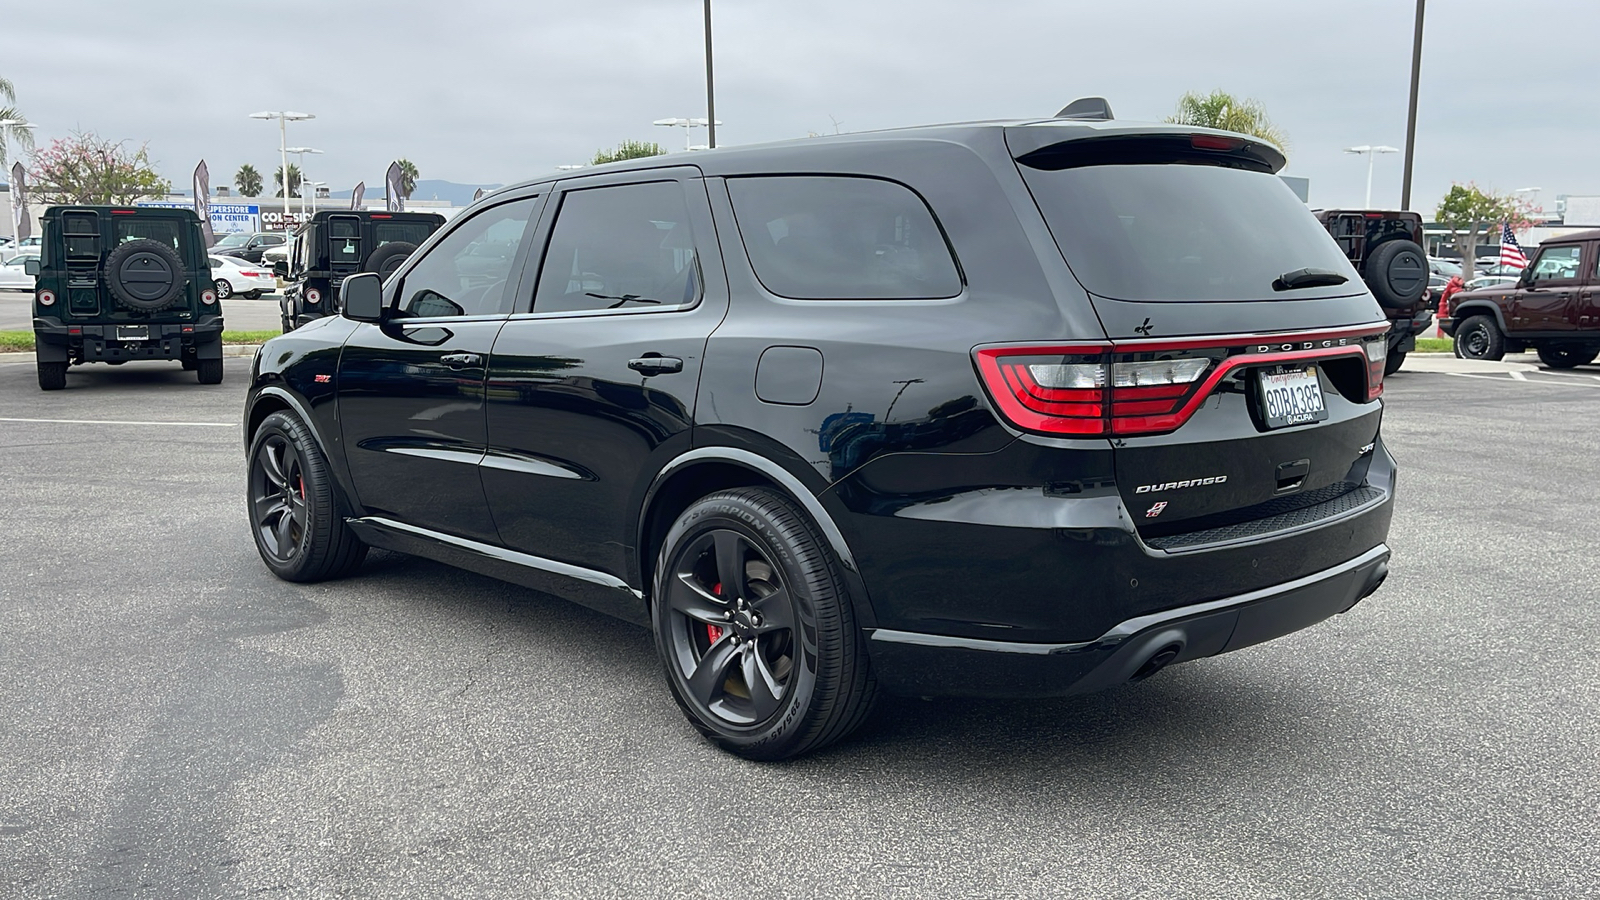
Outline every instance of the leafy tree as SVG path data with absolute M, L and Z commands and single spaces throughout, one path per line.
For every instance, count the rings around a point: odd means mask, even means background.
M 288 168 L 289 178 L 290 198 L 297 198 L 301 196 L 301 183 L 302 177 L 297 164 L 289 164 Z M 274 172 L 275 197 L 283 197 L 283 169 L 280 165 Z
M 43 205 L 63 204 L 86 205 L 127 205 L 142 197 L 161 196 L 170 192 L 171 184 L 156 172 L 145 144 L 131 153 L 123 143 L 102 139 L 92 133 L 79 132 L 68 138 L 55 140 L 48 148 L 35 154 L 29 176 Z
M 261 174 L 253 165 L 247 163 L 240 166 L 234 177 L 235 186 L 241 196 L 254 198 L 259 196 L 263 188 L 263 182 Z
M 629 140 L 625 140 L 615 148 L 611 150 L 598 149 L 591 162 L 592 165 L 601 165 L 607 163 L 624 160 L 664 155 L 667 151 L 657 143 Z
M 8 166 L 9 162 L 6 156 L 9 146 L 19 146 L 29 151 L 34 150 L 34 141 L 32 129 L 14 125 L 0 128 L 4 138 L 0 142 L 0 168 Z M 4 78 L 0 78 L 0 98 L 4 98 L 4 105 L 0 105 L 0 120 L 7 119 L 26 121 L 26 117 L 14 106 L 15 100 L 14 84 Z
M 1272 144 L 1281 150 L 1287 150 L 1287 136 L 1268 117 L 1263 104 L 1253 99 L 1239 99 L 1221 90 L 1215 90 L 1210 93 L 1187 92 L 1179 100 L 1176 113 L 1164 119 L 1168 123 L 1199 126 L 1235 132 L 1253 136 Z
M 400 192 L 402 199 L 410 199 L 414 191 L 419 175 L 417 167 L 407 159 L 396 160 L 401 172 Z
M 1439 203 L 1435 213 L 1435 222 L 1450 228 L 1453 244 L 1461 252 L 1464 270 L 1470 272 L 1480 238 L 1499 226 L 1501 222 L 1511 222 L 1514 229 L 1525 226 L 1526 222 L 1517 202 L 1511 198 L 1480 189 L 1470 181 L 1466 186 L 1456 182 Z

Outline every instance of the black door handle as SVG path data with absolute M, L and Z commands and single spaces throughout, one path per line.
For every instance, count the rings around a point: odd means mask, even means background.
M 641 358 L 631 359 L 628 364 L 629 368 L 648 376 L 681 372 L 683 368 L 683 359 L 656 355 L 648 355 Z
M 471 353 L 454 353 L 441 356 L 439 360 L 452 369 L 460 369 L 477 366 L 482 363 L 482 358 L 479 354 Z

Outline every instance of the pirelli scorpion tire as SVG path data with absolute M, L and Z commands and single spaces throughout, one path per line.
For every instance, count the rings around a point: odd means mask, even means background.
M 137 239 L 116 246 L 107 256 L 103 269 L 103 277 L 113 296 L 120 305 L 135 311 L 152 312 L 166 309 L 182 297 L 186 281 L 184 263 L 172 247 L 153 240 Z
M 727 751 L 752 759 L 775 760 L 800 755 L 840 740 L 865 722 L 878 691 L 837 560 L 804 513 L 782 494 L 763 488 L 744 488 L 716 493 L 693 503 L 674 523 L 663 542 L 654 579 L 653 626 L 670 690 L 693 725 Z
M 326 459 L 307 426 L 295 415 L 287 411 L 269 414 L 252 437 L 248 462 L 247 493 L 249 522 L 259 554 L 269 569 L 281 579 L 297 582 L 312 582 L 345 576 L 360 566 L 368 550 L 344 521 L 347 509 Z
M 416 251 L 417 245 L 409 242 L 395 241 L 381 245 L 373 250 L 363 265 L 363 270 L 376 273 L 384 279 L 395 272 L 410 254 Z
M 1365 264 L 1364 279 L 1381 306 L 1390 309 L 1412 308 L 1427 290 L 1429 271 L 1426 255 L 1420 246 L 1410 240 L 1393 240 L 1380 245 L 1371 252 Z

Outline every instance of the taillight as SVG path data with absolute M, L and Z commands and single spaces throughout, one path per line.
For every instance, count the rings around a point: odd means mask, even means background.
M 208 289 L 202 291 L 200 296 L 201 302 L 205 305 L 213 305 L 216 301 L 216 295 L 214 290 Z
M 39 304 L 43 306 L 52 306 L 56 300 L 55 294 L 47 289 L 39 292 L 37 296 Z
M 1183 426 L 1226 375 L 1238 368 L 1362 356 L 1367 364 L 1364 398 L 1369 402 L 1381 396 L 1386 346 L 1383 337 L 1387 324 L 1289 335 L 1236 335 L 1208 338 L 1029 346 L 980 347 L 973 352 L 980 374 L 1003 417 L 1021 429 L 1050 435 L 1137 435 L 1167 433 Z M 1362 396 L 1357 385 L 1341 387 L 1352 400 Z
M 319 302 L 321 298 L 320 291 L 314 288 L 305 290 L 304 294 L 304 298 L 307 303 L 315 304 Z
M 254 278 L 261 277 L 262 273 L 255 271 L 251 271 L 241 270 L 240 275 L 243 277 Z
M 1384 336 L 1380 335 L 1365 344 L 1365 355 L 1367 362 L 1366 400 L 1370 401 L 1382 396 L 1387 353 L 1388 352 L 1387 341 Z

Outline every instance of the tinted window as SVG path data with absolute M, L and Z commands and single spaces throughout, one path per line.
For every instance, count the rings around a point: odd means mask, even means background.
M 1270 174 L 1202 165 L 1159 164 L 1151 165 L 1097 165 L 1051 171 L 1019 167 L 1073 273 L 1088 291 L 1103 297 L 1126 300 L 1258 300 L 1340 295 L 1361 289 L 1360 278 L 1325 229 L 1281 180 Z M 1348 278 L 1343 285 L 1274 291 L 1273 284 L 1282 274 L 1306 267 L 1328 268 Z
M 380 246 L 393 242 L 405 242 L 417 245 L 423 243 L 432 232 L 430 224 L 425 222 L 396 222 L 374 221 L 373 230 L 375 245 Z
M 415 316 L 483 315 L 507 312 L 507 281 L 512 275 L 512 266 L 526 233 L 536 198 L 529 198 L 489 208 L 464 221 L 423 256 L 406 276 L 402 288 L 400 309 Z
M 264 235 L 260 243 L 265 246 L 274 246 L 281 245 L 286 243 L 286 238 L 282 235 Z
M 700 294 L 698 268 L 683 190 L 676 181 L 575 190 L 565 195 L 550 239 L 534 300 L 534 312 L 552 312 L 649 307 L 676 307 L 694 303 Z
M 1546 247 L 1539 255 L 1534 265 L 1534 279 L 1539 282 L 1577 279 L 1581 257 L 1582 245 Z
M 143 219 L 132 217 L 113 218 L 115 243 L 119 244 L 138 239 L 147 239 L 157 241 L 175 249 L 179 249 L 180 222 L 173 219 Z
M 961 292 L 961 278 L 946 242 L 926 204 L 910 188 L 891 182 L 867 178 L 794 176 L 731 179 L 727 182 L 741 235 L 756 274 L 767 289 L 780 296 L 802 299 L 917 299 L 954 297 Z

